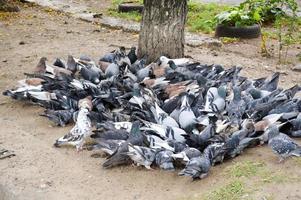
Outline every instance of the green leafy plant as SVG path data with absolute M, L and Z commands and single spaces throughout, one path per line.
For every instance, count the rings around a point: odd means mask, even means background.
M 279 7 L 284 13 L 280 12 L 275 14 L 275 26 L 277 30 L 278 50 L 278 61 L 279 63 L 288 61 L 287 60 L 287 56 L 290 45 L 300 42 L 300 19 L 297 15 L 297 12 L 298 6 L 295 0 L 272 0 L 276 2 L 277 2 Z
M 247 26 L 255 24 L 260 23 L 261 19 L 261 17 L 258 11 L 253 11 L 242 9 L 239 7 L 235 7 L 231 9 L 231 10 L 223 12 L 217 15 L 215 19 L 218 25 L 219 24 L 223 24 L 229 26 L 237 26 L 235 27 Z

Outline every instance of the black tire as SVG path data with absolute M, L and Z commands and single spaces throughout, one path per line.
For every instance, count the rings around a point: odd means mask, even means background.
M 261 34 L 261 29 L 259 25 L 258 24 L 254 24 L 256 25 L 241 27 L 237 27 L 221 25 L 217 25 L 215 32 L 215 36 L 218 37 L 230 37 L 245 38 L 249 38 L 247 39 L 254 38 L 258 38 Z
M 123 4 L 119 4 L 118 7 L 118 11 L 121 12 L 131 12 L 135 11 L 141 13 L 142 13 L 144 7 L 145 6 L 134 3 L 121 3 Z

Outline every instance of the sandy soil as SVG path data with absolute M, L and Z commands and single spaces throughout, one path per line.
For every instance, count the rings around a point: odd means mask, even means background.
M 15 151 L 16 157 L 0 160 L 0 200 L 5 199 L 121 199 L 201 199 L 203 195 L 231 181 L 231 177 L 225 175 L 225 168 L 234 164 L 230 161 L 213 168 L 209 177 L 203 180 L 194 182 L 187 178 L 178 177 L 176 173 L 169 173 L 158 170 L 150 171 L 132 166 L 115 168 L 111 170 L 102 169 L 101 164 L 105 159 L 91 157 L 92 152 L 85 151 L 78 153 L 73 149 L 67 148 L 56 148 L 52 146 L 56 139 L 67 132 L 71 127 L 60 128 L 52 126 L 48 120 L 38 116 L 44 110 L 39 107 L 14 101 L 4 96 L 0 96 L 0 146 Z M 23 73 L 31 71 L 40 57 L 45 56 L 52 62 L 54 58 L 59 57 L 66 58 L 69 53 L 75 56 L 85 54 L 97 59 L 103 54 L 115 48 L 109 45 L 122 45 L 129 47 L 137 44 L 138 36 L 116 30 L 111 30 L 51 12 L 47 12 L 35 7 L 24 7 L 18 17 L 4 22 L 0 20 L 0 91 L 12 88 L 18 80 L 24 77 Z M 282 182 L 272 182 L 260 185 L 251 183 L 257 181 L 250 179 L 252 189 L 248 197 L 256 199 L 262 199 L 272 194 L 273 199 L 301 199 L 301 179 L 300 162 L 289 160 L 283 164 L 278 164 L 275 155 L 266 147 L 259 147 L 247 151 L 241 156 L 235 159 L 235 162 L 252 161 L 263 162 L 271 173 L 283 173 L 289 180 Z M 234 65 L 244 66 L 243 74 L 253 77 L 258 77 L 271 74 L 276 68 L 275 61 L 271 59 L 262 59 L 257 52 L 253 53 L 253 49 L 243 50 L 239 54 L 233 53 L 232 48 L 245 49 L 251 44 L 236 44 L 226 45 L 222 49 L 214 50 L 203 48 L 186 48 L 186 54 L 204 63 L 219 63 L 227 66 Z M 301 82 L 300 73 L 293 72 L 286 67 L 278 69 L 284 73 L 281 79 L 281 85 L 285 87 Z M 22 40 L 25 45 L 19 45 Z

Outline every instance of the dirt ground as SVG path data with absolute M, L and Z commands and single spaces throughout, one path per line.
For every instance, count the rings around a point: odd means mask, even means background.
M 109 170 L 102 169 L 103 158 L 91 158 L 92 152 L 85 151 L 78 153 L 72 148 L 56 148 L 52 146 L 55 140 L 70 130 L 71 126 L 63 128 L 55 127 L 46 119 L 38 115 L 44 110 L 40 107 L 14 101 L 1 95 L 0 100 L 0 147 L 15 151 L 16 157 L 0 160 L 0 199 L 31 199 L 143 199 L 201 199 L 207 194 L 219 187 L 223 186 L 232 180 L 225 169 L 232 166 L 238 162 L 253 161 L 264 163 L 267 170 L 272 174 L 285 174 L 284 181 L 269 181 L 263 184 L 257 184 L 258 178 L 254 177 L 247 180 L 246 187 L 247 194 L 243 199 L 274 199 L 281 200 L 286 199 L 293 200 L 301 199 L 301 164 L 300 160 L 291 159 L 282 164 L 277 164 L 277 159 L 270 149 L 265 146 L 247 150 L 242 156 L 212 168 L 209 177 L 203 180 L 192 182 L 189 178 L 178 177 L 176 172 L 171 173 L 158 170 L 149 171 L 135 166 L 119 167 Z M 68 54 L 79 56 L 83 54 L 90 56 L 95 59 L 121 45 L 128 47 L 137 45 L 138 36 L 117 30 L 111 30 L 63 15 L 59 15 L 36 7 L 23 7 L 21 12 L 14 18 L 7 21 L 0 21 L 0 91 L 14 87 L 17 80 L 24 78 L 23 72 L 29 72 L 33 69 L 40 57 L 46 56 L 51 63 L 56 57 L 66 58 Z M 186 54 L 203 63 L 219 63 L 227 66 L 236 65 L 244 66 L 243 74 L 253 77 L 259 77 L 268 75 L 277 70 L 282 72 L 281 85 L 285 88 L 297 83 L 301 84 L 300 72 L 293 72 L 287 67 L 276 66 L 274 59 L 262 58 L 258 52 L 258 39 L 251 42 L 242 42 L 235 44 L 226 45 L 220 49 L 192 48 L 186 48 Z

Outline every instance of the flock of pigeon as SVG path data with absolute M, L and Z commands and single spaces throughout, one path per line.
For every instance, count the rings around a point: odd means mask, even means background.
M 193 62 L 186 58 L 172 59 L 162 56 L 155 62 L 147 64 L 146 57 L 137 59 L 135 46 L 131 48 L 127 54 L 123 46 L 105 55 L 96 63 L 86 55 L 77 59 L 69 55 L 67 61 L 57 58 L 53 64 L 48 64 L 45 57 L 41 58 L 38 64 L 32 73 L 26 73 L 27 78 L 18 82 L 18 86 L 11 90 L 6 90 L 3 94 L 17 100 L 28 101 L 42 106 L 46 109 L 42 116 L 47 117 L 58 126 L 64 126 L 70 123 L 75 123 L 74 127 L 64 136 L 56 140 L 54 146 L 73 145 L 79 151 L 83 149 L 104 151 L 108 156 L 102 167 L 107 168 L 134 163 L 149 169 L 157 167 L 163 170 L 174 170 L 178 167 L 182 169 L 178 174 L 198 179 L 206 177 L 212 166 L 239 155 L 247 148 L 253 147 L 267 143 L 282 161 L 289 156 L 301 156 L 301 147 L 290 137 L 301 137 L 301 100 L 294 97 L 301 89 L 298 85 L 288 89 L 282 89 L 278 87 L 280 73 L 275 72 L 272 76 L 256 79 L 251 79 L 239 75 L 240 67 L 234 67 L 227 69 L 220 65 L 204 65 L 197 62 Z

